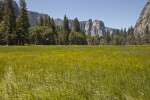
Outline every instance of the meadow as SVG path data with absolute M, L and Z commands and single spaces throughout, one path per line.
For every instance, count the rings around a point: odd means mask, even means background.
M 0 46 L 0 100 L 150 100 L 150 46 Z

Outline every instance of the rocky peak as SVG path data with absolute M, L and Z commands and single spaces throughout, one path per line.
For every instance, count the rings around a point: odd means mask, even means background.
M 28 15 L 29 21 L 31 26 L 35 26 L 36 20 L 37 19 L 39 19 L 42 14 L 43 18 L 46 18 L 44 17 L 49 15 L 41 13 L 40 13 L 32 11 L 28 11 Z
M 98 37 L 103 36 L 105 36 L 103 35 L 107 32 L 105 31 L 109 31 L 111 34 L 115 35 L 117 29 L 110 28 L 106 27 L 105 26 L 103 22 L 99 20 L 96 20 L 92 22 L 92 19 L 90 19 L 86 21 L 80 21 L 80 27 L 84 32 L 85 30 L 85 34 L 89 36 L 100 36 Z M 59 19 L 55 19 L 55 25 L 58 26 L 62 26 L 63 24 L 63 20 Z M 69 18 L 69 25 L 72 30 L 73 28 L 73 20 L 70 20 Z
M 84 31 L 85 31 L 85 27 L 86 21 L 80 21 L 80 28 Z
M 91 36 L 99 36 L 100 37 L 104 35 L 105 33 L 105 26 L 103 22 L 98 20 L 95 20 L 93 23 L 91 30 Z
M 150 0 L 148 0 L 147 3 L 143 9 L 137 22 L 135 26 L 134 31 L 135 36 L 139 36 L 143 37 L 144 35 L 144 31 L 147 25 L 149 26 L 149 30 L 150 28 Z
M 110 32 L 110 35 L 115 35 L 117 30 L 119 29 L 109 28 L 111 27 L 105 27 L 105 30 L 106 32 Z
M 62 26 L 63 25 L 63 21 L 62 20 L 58 18 L 58 19 L 53 20 L 55 21 L 55 25 L 58 26 Z
M 92 24 L 92 19 L 88 19 L 90 20 L 86 21 L 85 28 L 85 34 L 87 35 L 91 35 L 91 30 L 93 23 Z

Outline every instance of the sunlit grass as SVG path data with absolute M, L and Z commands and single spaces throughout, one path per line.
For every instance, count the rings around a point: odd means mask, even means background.
M 8 99 L 31 100 L 47 100 L 45 99 L 54 100 L 134 100 L 149 100 L 150 98 L 150 46 L 26 46 L 22 47 L 8 46 L 0 46 L 0 100 Z

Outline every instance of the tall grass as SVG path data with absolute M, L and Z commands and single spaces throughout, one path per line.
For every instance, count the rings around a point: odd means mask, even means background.
M 7 46 L 0 46 L 0 100 L 6 100 L 10 99 L 15 100 L 61 100 L 150 100 L 150 46 L 27 46 L 23 47 Z

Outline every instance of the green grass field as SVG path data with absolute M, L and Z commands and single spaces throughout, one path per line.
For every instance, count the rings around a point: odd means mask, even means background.
M 150 46 L 26 46 L 22 47 L 8 46 L 0 46 L 0 100 L 48 100 L 150 100 Z

